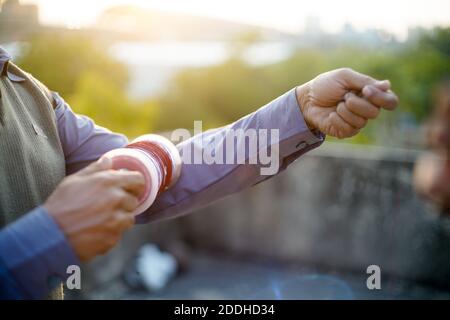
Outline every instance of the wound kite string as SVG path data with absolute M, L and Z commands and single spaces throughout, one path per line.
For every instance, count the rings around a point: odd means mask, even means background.
M 178 179 L 181 173 L 181 160 L 179 152 L 173 143 L 169 140 L 161 136 L 152 134 L 148 134 L 139 137 L 123 148 L 113 150 L 101 156 L 112 159 L 112 166 L 114 170 L 123 170 L 138 171 L 144 176 L 145 182 L 145 186 L 144 190 L 138 199 L 140 203 L 134 212 L 135 216 L 145 211 L 152 205 L 155 200 L 156 196 L 174 185 Z

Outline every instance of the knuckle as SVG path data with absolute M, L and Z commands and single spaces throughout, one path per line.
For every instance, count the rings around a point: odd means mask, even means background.
M 346 101 L 348 106 L 352 106 L 352 108 L 355 104 L 356 105 L 357 100 L 353 95 L 349 95 L 349 96 Z
M 392 110 L 396 108 L 399 102 L 398 98 L 395 96 L 391 96 L 393 97 L 389 97 L 388 101 L 387 99 L 386 107 Z
M 368 120 L 364 118 L 361 118 L 359 126 L 361 128 L 365 127 L 367 124 Z
M 127 194 L 124 190 L 119 187 L 114 187 L 111 193 L 115 200 L 120 202 L 126 200 L 127 196 Z
M 102 172 L 97 175 L 97 179 L 98 183 L 102 185 L 102 186 L 106 186 L 110 184 L 111 183 L 111 179 L 110 175 L 105 172 Z
M 116 243 L 114 233 L 107 233 L 109 234 L 105 234 L 102 241 L 100 246 L 98 248 L 98 253 L 101 254 L 106 254 L 111 248 L 115 246 Z
M 105 245 L 101 248 L 99 250 L 99 254 L 102 255 L 107 253 L 112 247 L 111 245 L 105 243 Z
M 352 73 L 353 73 L 353 69 L 352 69 L 348 67 L 345 67 L 338 69 L 338 73 L 344 76 L 346 76 Z
M 127 198 L 127 193 L 123 190 L 120 188 L 114 188 L 113 195 L 118 201 L 125 201 Z
M 107 252 L 109 250 L 117 244 L 120 238 L 120 234 L 117 232 L 112 232 L 106 237 L 105 242 L 105 248 Z
M 121 203 L 125 204 L 130 210 L 131 208 L 133 211 L 137 204 L 136 198 L 127 193 L 128 192 L 123 191 L 120 197 L 121 197 Z
M 117 232 L 121 232 L 128 229 L 133 225 L 134 225 L 134 216 L 125 211 L 121 211 L 116 214 L 117 219 L 118 228 Z
M 355 125 L 357 129 L 363 128 L 367 123 L 367 119 L 364 118 L 359 116 L 355 116 L 354 119 Z
M 357 108 L 357 99 L 355 97 L 351 96 L 346 100 L 346 105 L 349 111 L 355 113 L 355 112 Z
M 355 135 L 355 130 L 353 129 L 345 129 L 340 131 L 339 139 L 343 139 L 351 137 L 354 135 Z
M 144 185 L 145 181 L 143 174 L 139 172 L 135 171 L 136 172 L 132 172 L 132 174 L 130 176 L 130 182 L 131 182 L 135 185 Z
M 346 130 L 338 130 L 337 133 L 337 138 L 340 139 L 344 139 L 347 135 L 345 131 Z
M 113 189 L 108 189 L 110 190 L 105 191 L 106 194 L 104 198 L 105 200 L 106 201 L 112 204 L 112 205 L 116 205 L 118 200 L 117 194 L 117 190 Z
M 131 215 L 129 216 L 125 219 L 124 220 L 124 229 L 127 230 L 131 228 L 134 224 L 135 222 L 134 217 L 132 217 Z
M 104 245 L 99 248 L 98 250 L 98 254 L 102 255 L 106 253 L 107 251 L 108 253 L 109 248 L 108 246 L 104 244 Z
M 134 196 L 130 195 L 129 194 L 130 203 L 134 206 L 132 207 L 137 207 L 137 206 L 139 202 L 138 198 Z
M 114 214 L 114 218 L 116 222 L 116 223 L 120 224 L 123 220 L 124 214 L 123 216 L 123 211 L 121 209 L 117 209 Z
M 359 133 L 359 129 L 355 129 L 353 130 L 349 133 L 348 137 L 352 137 L 358 134 Z
M 109 244 L 110 248 L 114 246 L 118 243 L 120 238 L 119 235 L 115 234 L 113 234 L 110 239 Z
M 380 109 L 376 107 L 374 107 L 369 110 L 371 110 L 369 114 L 369 119 L 373 119 L 377 118 L 380 112 Z

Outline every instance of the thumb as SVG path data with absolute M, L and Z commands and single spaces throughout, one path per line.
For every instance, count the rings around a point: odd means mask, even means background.
M 347 89 L 361 91 L 365 86 L 370 85 L 379 86 L 381 90 L 388 85 L 382 81 L 380 81 L 369 76 L 358 72 L 348 68 L 340 69 L 339 75 L 340 79 L 347 87 Z
M 97 161 L 92 163 L 88 166 L 76 173 L 76 175 L 84 176 L 92 174 L 101 171 L 112 169 L 112 161 L 110 158 L 106 157 L 102 157 Z

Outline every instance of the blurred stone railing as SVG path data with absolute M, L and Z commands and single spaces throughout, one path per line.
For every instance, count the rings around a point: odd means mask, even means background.
M 165 242 L 175 239 L 186 241 L 195 249 L 236 254 L 242 257 L 261 257 L 352 272 L 365 272 L 367 267 L 372 264 L 379 265 L 384 274 L 446 286 L 450 286 L 450 221 L 437 216 L 433 210 L 416 196 L 411 185 L 411 175 L 414 161 L 419 153 L 414 151 L 369 147 L 358 147 L 342 144 L 327 144 L 306 155 L 280 175 L 243 193 L 227 198 L 188 216 L 170 221 L 136 227 L 112 253 L 90 265 L 91 269 L 102 265 L 101 277 L 107 277 L 106 268 L 113 274 L 119 272 L 123 264 L 140 244 L 147 241 Z

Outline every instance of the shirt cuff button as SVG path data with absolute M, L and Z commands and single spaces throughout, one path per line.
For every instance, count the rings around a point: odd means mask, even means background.
M 304 149 L 307 145 L 308 144 L 304 141 L 302 141 L 300 142 L 296 145 L 297 150 L 298 149 Z

